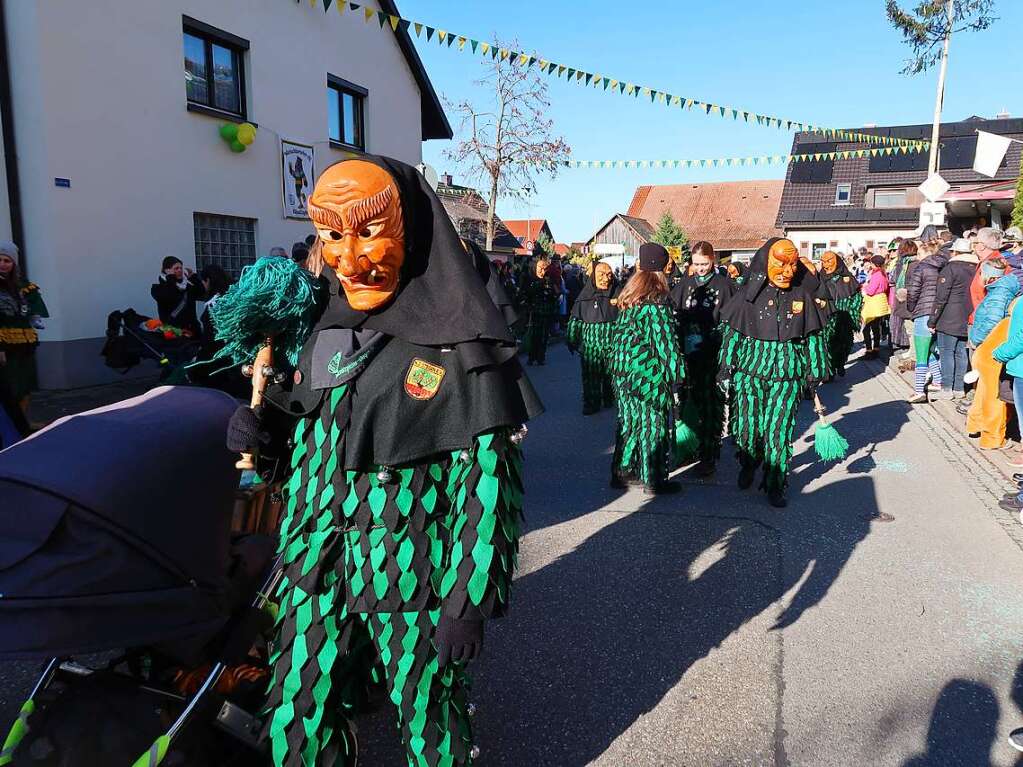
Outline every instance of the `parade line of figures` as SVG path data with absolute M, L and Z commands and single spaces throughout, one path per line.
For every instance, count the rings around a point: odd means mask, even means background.
M 773 507 L 784 508 L 794 426 L 800 401 L 813 398 L 820 383 L 844 374 L 856 330 L 860 327 L 863 298 L 860 285 L 838 254 L 824 252 L 819 269 L 800 255 L 791 240 L 774 238 L 758 250 L 745 274 L 719 266 L 711 243 L 696 242 L 688 264 L 679 270 L 662 246 L 652 243 L 641 246 L 637 269 L 624 284 L 617 284 L 609 264 L 597 261 L 590 265 L 587 283 L 573 305 L 566 338 L 569 350 L 581 358 L 583 415 L 616 405 L 619 411 L 610 485 L 619 488 L 639 483 L 647 494 L 675 493 L 682 487 L 668 478 L 671 468 L 697 461 L 695 475 L 705 478 L 714 474 L 726 429 L 735 442 L 740 468 L 738 487 L 749 489 L 762 468 L 761 487 Z M 527 323 L 523 344 L 530 363 L 543 363 L 556 291 L 546 278 L 548 263 L 537 261 L 534 278 L 520 292 Z

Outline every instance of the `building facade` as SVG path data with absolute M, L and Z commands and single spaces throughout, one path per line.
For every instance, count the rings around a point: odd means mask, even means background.
M 918 230 L 921 221 L 920 206 L 926 200 L 917 187 L 927 179 L 928 152 L 790 163 L 776 223 L 806 256 L 817 257 L 826 249 L 848 252 L 865 246 L 868 250 L 882 248 L 896 237 L 906 237 Z M 963 121 L 941 124 L 940 133 L 939 173 L 952 187 L 938 202 L 944 204 L 945 224 L 957 234 L 970 227 L 988 225 L 1007 227 L 1011 214 L 1015 180 L 1019 176 L 1021 143 L 1012 143 L 994 179 L 978 174 L 972 169 L 979 130 L 1023 140 L 1023 120 L 1004 118 L 990 120 L 973 117 Z M 820 154 L 878 147 L 874 144 L 835 141 L 819 134 L 797 133 L 793 142 L 792 154 Z M 856 128 L 858 132 L 907 139 L 930 140 L 931 125 Z
M 615 267 L 630 267 L 638 257 L 640 247 L 645 243 L 651 241 L 653 234 L 653 227 L 644 219 L 632 217 L 622 214 L 616 214 L 598 229 L 585 248 L 586 254 L 598 254 L 605 250 L 594 246 L 621 246 L 620 255 L 607 256 L 603 259 Z
M 519 246 L 519 242 L 509 231 L 502 220 L 495 215 L 494 223 L 495 229 L 491 250 L 486 250 L 486 224 L 489 205 L 479 192 L 473 188 L 454 184 L 452 176 L 445 174 L 440 177 L 438 186 L 436 191 L 459 236 L 471 240 L 487 253 L 491 260 L 505 261 L 513 259 Z
M 119 0 L 26 2 L 3 2 L 11 91 L 3 106 L 6 152 L 16 147 L 15 179 L 7 172 L 0 186 L 12 199 L 1 198 L 0 236 L 19 239 L 28 276 L 40 285 L 51 313 L 37 357 L 43 388 L 87 385 L 109 377 L 98 355 L 109 311 L 131 307 L 144 314 L 156 313 L 149 291 L 165 255 L 177 256 L 193 269 L 215 262 L 234 272 L 277 245 L 288 249 L 313 231 L 309 221 L 285 217 L 282 140 L 311 146 L 316 173 L 342 159 L 367 151 L 419 164 L 422 140 L 451 137 L 451 128 L 406 32 L 363 22 L 360 17 L 286 0 L 165 0 L 156 4 Z M 255 142 L 237 153 L 219 136 L 221 126 L 245 122 L 258 126 Z M 386 0 L 379 7 L 393 14 L 394 4 Z

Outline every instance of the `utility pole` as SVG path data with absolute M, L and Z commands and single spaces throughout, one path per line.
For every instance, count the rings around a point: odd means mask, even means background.
M 943 51 L 940 66 L 931 139 L 929 158 L 928 176 L 937 172 L 938 168 L 939 137 L 941 114 L 943 104 L 944 90 L 949 51 L 954 16 L 955 0 L 947 0 L 946 7 L 948 26 L 943 45 Z

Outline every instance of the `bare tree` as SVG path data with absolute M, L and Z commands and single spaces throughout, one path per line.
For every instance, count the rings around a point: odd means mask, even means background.
M 906 74 L 917 74 L 925 71 L 942 59 L 942 47 L 954 32 L 986 30 L 996 19 L 992 14 L 995 0 L 920 0 L 912 10 L 903 10 L 896 0 L 886 0 L 886 14 L 892 25 L 902 33 L 905 40 L 912 48 L 913 54 L 902 71 Z
M 488 181 L 490 194 L 486 223 L 486 248 L 491 251 L 495 232 L 495 213 L 498 198 L 511 192 L 534 188 L 536 175 L 555 176 L 571 150 L 563 138 L 553 134 L 553 121 L 546 116 L 550 106 L 547 96 L 547 85 L 530 63 L 517 64 L 519 53 L 504 57 L 499 55 L 483 62 L 487 73 L 474 84 L 489 90 L 489 106 L 481 108 L 467 99 L 453 106 L 461 118 L 460 139 L 455 148 L 445 153 L 448 158 L 459 165 L 470 178 Z M 494 42 L 495 49 L 517 51 L 516 43 Z

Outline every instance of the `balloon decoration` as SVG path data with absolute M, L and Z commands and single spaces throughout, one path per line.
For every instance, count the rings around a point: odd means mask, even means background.
M 241 153 L 245 151 L 247 147 L 254 142 L 256 135 L 256 127 L 250 123 L 246 122 L 241 124 L 227 123 L 223 124 L 219 129 L 219 135 L 229 146 L 232 152 L 237 153 Z

